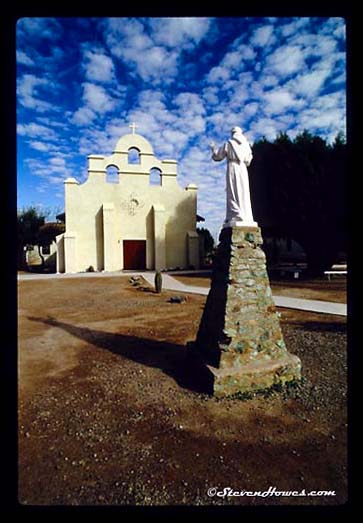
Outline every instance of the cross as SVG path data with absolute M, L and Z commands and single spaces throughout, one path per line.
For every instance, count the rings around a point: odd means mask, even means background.
M 135 134 L 135 129 L 139 126 L 134 123 L 131 124 L 129 126 L 132 130 L 132 134 Z

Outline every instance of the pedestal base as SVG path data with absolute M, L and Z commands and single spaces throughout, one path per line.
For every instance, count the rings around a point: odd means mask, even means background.
M 268 389 L 277 384 L 283 385 L 288 382 L 299 380 L 301 365 L 299 358 L 291 354 L 288 354 L 275 361 L 253 361 L 238 368 L 231 367 L 223 369 L 217 369 L 207 364 L 208 371 L 212 374 L 213 388 L 213 392 L 216 397 L 232 395 L 236 393 L 250 392 Z
M 191 356 L 201 375 L 206 373 L 213 393 L 217 396 L 228 396 L 240 392 L 246 392 L 267 389 L 276 384 L 281 384 L 300 379 L 301 375 L 301 364 L 298 357 L 287 352 L 272 295 L 266 270 L 265 255 L 260 247 L 262 243 L 261 230 L 257 227 L 233 227 L 222 230 L 213 268 L 212 282 L 195 343 L 191 344 Z

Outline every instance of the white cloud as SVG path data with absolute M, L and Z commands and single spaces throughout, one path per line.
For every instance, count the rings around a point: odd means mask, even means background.
M 148 35 L 144 31 L 144 27 L 141 21 L 134 19 L 112 18 L 108 18 L 101 21 L 102 28 L 104 32 L 107 43 L 112 48 L 113 52 L 118 51 L 118 53 L 124 44 L 140 49 L 142 49 L 153 44 Z
M 121 136 L 130 132 L 129 122 L 115 118 L 114 118 L 106 124 L 106 130 L 107 134 L 112 138 L 110 139 L 114 141 L 114 145 L 116 142 Z
M 342 110 L 345 106 L 345 93 L 342 91 L 335 92 L 323 95 L 316 99 L 314 106 L 319 109 L 323 112 L 329 109 L 333 109 L 338 107 Z
M 123 20 L 111 18 L 104 22 L 105 34 L 106 41 L 112 54 L 123 61 L 126 66 L 132 69 L 146 82 L 152 81 L 156 85 L 169 83 L 177 74 L 180 56 L 183 49 L 190 49 L 198 43 L 207 32 L 210 23 L 210 19 L 176 18 L 155 18 L 138 20 L 134 19 Z
M 27 108 L 32 109 L 38 112 L 44 112 L 55 109 L 54 105 L 50 103 L 39 98 L 39 88 L 45 88 L 49 89 L 50 83 L 47 79 L 43 78 L 39 78 L 32 74 L 24 74 L 18 81 L 17 87 L 17 91 L 18 99 L 20 104 Z
M 39 141 L 30 141 L 29 144 L 33 149 L 43 152 L 48 152 L 49 150 L 49 146 L 47 143 Z
M 295 118 L 294 122 L 290 122 L 290 125 L 295 124 L 293 127 L 298 132 L 307 129 L 324 137 L 329 141 L 333 140 L 339 131 L 345 132 L 346 121 L 345 104 L 345 95 L 341 91 L 324 95 L 311 100 L 309 104 L 299 111 L 298 118 Z
M 243 113 L 248 117 L 250 117 L 256 114 L 257 110 L 258 110 L 259 104 L 255 102 L 253 102 L 248 104 L 243 107 Z
M 207 82 L 213 84 L 217 83 L 222 84 L 230 77 L 230 71 L 227 67 L 217 66 L 211 69 L 207 76 Z
M 56 166 L 57 168 L 61 166 L 62 167 L 64 167 L 66 164 L 65 159 L 62 157 L 54 157 L 50 159 L 49 162 L 52 166 Z
M 65 136 L 58 131 L 61 127 L 63 132 L 67 126 L 58 125 L 59 122 L 50 120 L 48 125 L 44 125 L 36 122 L 32 122 L 27 124 L 18 123 L 17 128 L 17 134 L 34 150 L 43 153 L 62 155 L 62 159 L 71 158 L 73 155 L 71 143 L 72 142 L 71 138 Z M 45 123 L 50 119 L 44 119 Z M 39 120 L 43 120 L 43 118 L 39 118 Z M 19 147 L 21 146 L 19 142 Z
M 208 123 L 213 124 L 214 127 L 218 127 L 222 125 L 224 123 L 225 119 L 225 113 L 220 111 L 218 112 L 212 113 L 208 118 Z
M 116 101 L 110 97 L 105 89 L 101 86 L 92 83 L 86 82 L 83 85 L 83 99 L 88 109 L 97 113 L 103 113 L 108 112 L 114 109 L 116 105 Z
M 61 186 L 62 183 L 63 185 L 65 178 L 65 176 L 61 175 L 56 176 L 54 175 L 49 175 L 47 178 L 47 182 L 51 184 L 53 184 Z M 68 170 L 66 171 L 67 175 L 70 174 L 70 171 Z
M 244 87 L 251 86 L 254 81 L 254 76 L 252 72 L 248 71 L 249 72 L 244 72 L 240 73 L 237 79 L 240 83 L 240 84 L 244 86 Z
M 36 118 L 37 122 L 40 122 L 40 124 L 53 128 L 57 128 L 64 131 L 66 127 L 64 121 L 60 121 L 60 119 L 52 117 L 53 116 L 37 116 Z M 68 115 L 72 113 L 68 112 L 67 110 L 64 114 L 68 119 Z
M 175 124 L 175 116 L 171 110 L 167 107 L 164 93 L 150 89 L 145 90 L 140 92 L 138 98 L 138 105 L 135 110 L 139 113 L 146 113 L 153 118 L 154 124 L 154 128 L 159 125 L 159 128 L 169 128 Z
M 236 51 L 233 51 L 226 54 L 222 62 L 223 68 L 236 68 L 236 67 L 240 68 L 241 66 L 242 57 L 240 52 Z
M 262 74 L 259 79 L 259 83 L 260 83 L 263 89 L 277 86 L 280 82 L 280 78 L 276 75 L 270 74 Z
M 300 34 L 304 27 L 306 27 L 309 23 L 310 19 L 306 17 L 300 17 L 302 18 L 297 18 L 290 22 L 281 26 L 280 29 L 282 36 L 286 37 L 290 36 L 294 34 Z
M 129 112 L 127 116 L 127 122 L 134 121 L 139 125 L 138 132 L 148 138 L 151 142 L 155 149 L 155 153 L 160 156 L 164 156 L 179 157 L 190 140 L 194 140 L 199 135 L 204 133 L 206 124 L 204 103 L 203 98 L 194 93 L 187 92 L 179 93 L 173 100 L 173 105 L 167 106 L 164 93 L 160 91 L 145 90 L 140 93 L 138 99 L 138 105 Z
M 17 34 L 22 36 L 24 35 L 32 38 L 43 39 L 48 39 L 53 40 L 59 37 L 63 33 L 62 28 L 60 23 L 54 18 L 25 17 L 19 19 L 16 24 L 17 28 Z
M 233 88 L 229 93 L 230 98 L 227 101 L 228 106 L 233 110 L 237 109 L 247 102 L 250 97 L 250 92 L 249 85 L 244 84 L 236 83 Z
M 266 58 L 266 66 L 267 72 L 271 72 L 281 76 L 285 76 L 290 75 L 299 71 L 303 68 L 305 64 L 304 55 L 300 47 L 292 45 L 286 45 L 278 48 L 270 55 Z
M 117 38 L 115 43 L 111 44 L 111 52 L 117 57 L 122 59 L 126 66 L 132 67 L 144 81 L 148 81 L 152 80 L 158 83 L 162 83 L 171 79 L 177 72 L 177 67 L 178 51 L 167 51 L 163 46 L 155 46 L 147 35 L 140 34 L 135 34 L 131 37 L 120 42 Z M 139 26 L 137 26 L 141 30 Z
M 71 118 L 71 121 L 77 125 L 81 126 L 85 126 L 91 124 L 94 120 L 96 117 L 96 113 L 88 107 L 81 107 L 75 112 Z
M 344 18 L 338 17 L 329 17 L 323 25 L 320 31 L 323 34 L 333 35 L 336 37 L 344 39 L 345 37 L 345 22 Z
M 143 25 L 139 21 L 134 19 L 125 21 L 118 18 L 108 18 L 102 22 L 103 29 L 105 40 L 112 54 L 118 58 L 128 59 L 127 54 L 129 50 L 135 50 L 142 51 L 151 46 L 153 41 L 145 34 L 143 34 Z
M 317 118 L 309 118 L 309 123 L 311 127 L 321 129 L 333 127 L 337 128 L 341 128 L 344 124 L 344 115 L 339 108 L 334 108 L 326 111 L 322 114 L 319 114 Z
M 101 130 L 94 125 L 85 127 L 80 136 L 79 140 L 77 141 L 78 151 L 86 159 L 87 155 L 94 154 L 98 154 L 107 156 L 111 155 L 115 147 L 117 139 L 121 136 L 120 135 L 116 137 L 112 136 L 107 132 L 107 127 Z
M 155 46 L 151 38 L 147 35 L 143 24 L 139 20 L 133 19 L 124 21 L 119 19 L 112 18 L 105 20 L 105 35 L 106 41 L 112 54 L 118 58 L 122 59 L 126 66 L 134 68 L 139 75 L 145 80 L 157 77 L 162 71 L 166 72 L 167 67 L 171 67 L 174 73 L 176 65 L 176 57 L 168 55 L 163 47 Z M 162 62 L 167 61 L 167 64 Z
M 345 83 L 346 81 L 346 72 L 345 70 L 338 75 L 339 76 L 334 76 L 334 78 L 332 80 L 332 84 L 336 84 Z
M 241 43 L 239 38 L 232 43 L 231 48 L 232 50 L 226 53 L 219 63 L 210 70 L 206 78 L 207 84 L 216 84 L 221 86 L 225 89 L 230 89 L 236 81 L 235 78 L 239 80 L 244 73 L 245 68 L 248 66 L 245 63 L 255 59 L 256 53 L 251 47 Z
M 132 58 L 137 65 L 138 72 L 142 79 L 147 80 L 153 79 L 158 80 L 158 83 L 162 83 L 165 75 L 165 79 L 168 79 L 177 73 L 177 64 L 178 52 L 169 52 L 163 47 L 159 46 L 155 46 L 147 49 L 142 53 L 142 57 L 139 53 L 133 53 Z
M 213 106 L 217 105 L 219 103 L 218 92 L 217 88 L 215 87 L 206 87 L 202 92 L 202 96 L 205 101 L 208 105 Z
M 297 103 L 296 99 L 292 95 L 288 90 L 284 89 L 278 89 L 265 93 L 264 98 L 266 104 L 265 108 L 265 112 L 271 114 L 277 114 L 287 109 L 292 107 L 296 107 Z
M 207 139 L 203 139 L 198 142 L 198 144 L 188 149 L 187 153 L 180 159 L 178 180 L 183 187 L 192 182 L 198 185 L 197 203 L 198 213 L 207 220 L 199 226 L 206 227 L 211 231 L 212 235 L 216 237 L 220 229 L 224 219 L 225 207 L 225 172 L 226 168 L 225 164 L 214 162 L 211 159 L 210 150 Z
M 192 181 L 198 185 L 199 189 L 208 188 L 211 184 L 215 185 L 215 180 L 219 175 L 221 165 L 214 164 L 211 160 L 210 150 L 208 143 L 198 142 L 198 145 L 190 147 L 185 155 L 180 160 L 180 171 L 184 176 L 185 182 L 188 183 Z M 206 175 L 206 164 L 208 164 L 208 175 Z M 190 177 L 187 181 L 186 174 Z
M 253 60 L 255 59 L 257 55 L 256 53 L 250 46 L 246 45 L 240 45 L 238 48 L 237 52 L 240 54 L 243 60 Z
M 331 72 L 329 69 L 317 69 L 317 70 L 296 76 L 295 78 L 288 82 L 287 86 L 297 95 L 309 98 L 316 96 L 318 94 L 327 78 L 330 76 Z
M 32 122 L 28 124 L 17 124 L 17 132 L 20 136 L 24 136 L 28 138 L 42 138 L 50 140 L 57 140 L 57 135 L 54 130 L 46 126 L 37 124 L 37 123 Z
M 232 51 L 227 53 L 226 54 L 223 59 L 220 63 L 220 68 L 229 71 L 229 76 L 237 74 L 246 67 L 246 63 L 256 58 L 256 52 L 250 47 L 246 45 L 240 45 Z M 225 77 L 228 78 L 228 76 Z
M 339 19 L 340 21 L 339 25 L 337 26 L 333 32 L 334 36 L 343 40 L 345 40 L 346 36 L 346 32 L 345 21 L 341 19 Z
M 186 112 L 191 112 L 195 114 L 205 114 L 206 111 L 204 105 L 203 101 L 201 97 L 195 93 L 186 92 L 182 92 L 175 97 L 174 102 L 178 107 L 181 114 L 185 115 Z
M 332 107 L 322 112 L 319 108 L 312 108 L 304 112 L 300 116 L 300 124 L 301 128 L 305 128 L 315 132 L 322 130 L 324 130 L 329 140 L 332 140 L 340 130 L 345 130 L 345 111 L 337 107 Z
M 28 140 L 29 146 L 33 149 L 43 153 L 54 154 L 62 154 L 66 158 L 71 158 L 73 155 L 70 148 L 69 144 L 66 140 L 66 144 L 60 143 L 65 140 L 60 139 L 49 141 L 46 139 L 42 139 L 44 140 L 38 139 L 40 140 Z
M 185 146 L 188 140 L 188 136 L 187 134 L 180 131 L 180 130 L 167 129 L 163 131 L 163 133 L 169 142 L 177 144 L 182 147 Z
M 250 132 L 254 141 L 257 136 L 265 136 L 269 140 L 274 140 L 277 134 L 281 127 L 276 120 L 277 119 L 267 118 L 263 117 L 254 121 L 250 127 Z
M 188 47 L 192 45 L 198 44 L 207 33 L 209 29 L 211 22 L 210 18 L 166 18 L 150 19 L 150 25 L 152 29 L 152 38 L 156 43 L 164 45 L 168 47 Z
M 84 52 L 84 59 L 85 61 L 84 66 L 86 78 L 91 81 L 96 81 L 108 83 L 114 81 L 114 65 L 112 59 L 108 56 L 101 52 L 88 50 Z
M 50 158 L 46 160 L 39 158 L 28 158 L 25 162 L 29 170 L 37 177 L 42 179 L 43 185 L 40 187 L 46 187 L 46 184 L 51 184 L 62 185 L 65 179 L 69 176 L 71 176 L 72 172 L 67 166 L 64 158 L 55 156 Z
M 314 56 L 318 57 L 328 55 L 330 55 L 336 51 L 337 43 L 336 39 L 330 35 L 316 34 L 310 33 L 308 34 L 298 34 L 291 38 L 289 42 L 289 46 L 297 46 L 304 52 L 305 56 Z
M 37 60 L 37 50 L 26 45 L 21 47 L 20 61 L 26 62 L 28 58 L 45 68 L 47 75 L 40 77 L 29 75 L 20 80 L 18 94 L 29 109 L 40 107 L 41 116 L 27 122 L 19 120 L 19 134 L 43 161 L 28 165 L 45 186 L 52 184 L 52 194 L 64 178 L 77 172 L 77 179 L 86 179 L 86 155 L 93 154 L 111 155 L 119 137 L 130 132 L 129 125 L 134 120 L 138 126 L 137 132 L 149 139 L 158 158 L 175 158 L 178 162 L 178 181 L 183 186 L 194 181 L 198 186 L 198 212 L 208 220 L 203 224 L 216 234 L 224 218 L 225 202 L 225 164 L 211 162 L 208 142 L 213 139 L 220 145 L 229 137 L 231 126 L 242 126 L 250 142 L 264 135 L 273 141 L 278 131 L 296 133 L 306 128 L 330 138 L 345 126 L 345 94 L 338 83 L 339 92 L 322 96 L 325 86 L 331 88 L 344 78 L 344 55 L 340 38 L 344 37 L 341 23 L 324 23 L 323 35 L 316 21 L 305 19 L 288 19 L 287 25 L 273 19 L 265 20 L 265 26 L 252 24 L 252 39 L 248 40 L 249 31 L 243 31 L 227 46 L 218 36 L 227 37 L 222 25 L 210 19 L 127 19 L 120 18 L 89 22 L 89 29 L 101 28 L 107 47 L 102 49 L 102 41 L 95 32 L 91 42 L 81 42 L 79 49 L 83 56 L 82 70 L 85 76 L 77 111 L 71 112 L 72 105 L 65 105 L 64 114 L 53 121 L 45 111 L 47 83 L 50 71 L 45 61 Z M 189 52 L 208 35 L 209 43 L 212 36 L 219 54 L 224 54 L 217 63 L 209 49 L 193 63 L 180 61 L 189 58 Z M 74 150 L 84 159 L 80 170 Z M 277 47 L 277 37 L 283 35 L 282 45 Z M 57 81 L 64 70 L 59 63 Z M 26 35 L 35 34 L 34 25 Z M 68 65 L 79 69 L 79 64 L 75 62 Z M 170 83 L 177 79 L 171 90 Z M 70 93 L 74 85 L 68 84 Z M 214 66 L 207 70 L 208 63 Z
M 20 50 L 17 50 L 16 55 L 17 63 L 20 64 L 30 66 L 36 65 L 35 64 L 34 60 L 29 57 L 26 53 Z
M 258 46 L 262 47 L 266 45 L 267 43 L 271 44 L 275 39 L 273 36 L 273 25 L 265 25 L 255 30 L 251 38 L 251 42 L 254 46 Z

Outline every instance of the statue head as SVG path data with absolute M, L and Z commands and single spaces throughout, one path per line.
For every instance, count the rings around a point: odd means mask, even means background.
M 242 135 L 243 133 L 241 128 L 237 126 L 235 128 L 234 126 L 231 130 L 232 138 L 235 135 Z

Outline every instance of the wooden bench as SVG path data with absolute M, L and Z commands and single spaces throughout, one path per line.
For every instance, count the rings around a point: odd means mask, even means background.
M 327 275 L 329 282 L 330 280 L 332 275 L 336 274 L 343 275 L 347 275 L 347 270 L 331 270 L 329 271 L 324 271 L 324 274 Z

